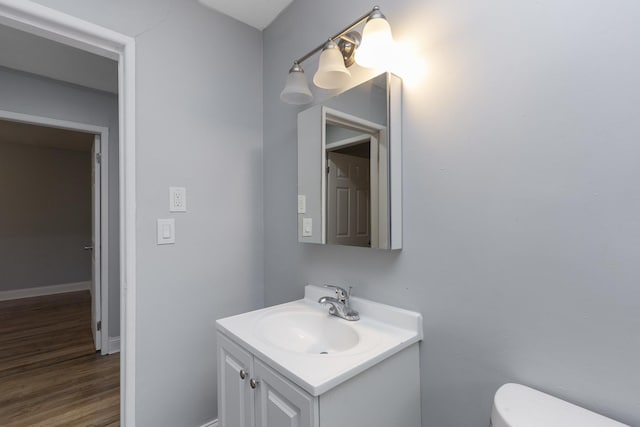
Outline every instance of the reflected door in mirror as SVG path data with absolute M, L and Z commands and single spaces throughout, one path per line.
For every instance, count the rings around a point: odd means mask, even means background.
M 327 243 L 344 245 L 363 246 L 367 247 L 371 246 L 370 184 L 370 173 L 369 156 L 364 157 L 348 154 L 342 154 L 339 150 L 327 152 L 328 168 L 327 191 Z

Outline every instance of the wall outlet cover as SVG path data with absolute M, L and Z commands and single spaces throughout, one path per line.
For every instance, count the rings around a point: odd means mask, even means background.
M 186 212 L 187 208 L 186 193 L 186 188 L 182 187 L 169 187 L 169 208 L 170 212 Z
M 297 213 L 302 214 L 306 213 L 306 196 L 304 195 L 298 195 L 297 208 Z

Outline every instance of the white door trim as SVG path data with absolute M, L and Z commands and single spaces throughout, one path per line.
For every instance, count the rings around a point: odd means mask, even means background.
M 92 273 L 91 300 L 92 308 L 91 324 L 96 350 L 100 350 L 102 355 L 108 352 L 108 341 L 103 343 L 103 337 L 108 336 L 108 320 L 103 321 L 102 314 L 105 310 L 102 304 L 105 299 L 108 314 L 108 282 L 103 281 L 102 272 L 108 270 L 108 257 L 103 258 L 102 241 L 108 242 L 109 234 L 103 234 L 101 224 L 109 220 L 102 210 L 106 198 L 108 204 L 108 191 L 106 196 L 101 184 L 104 180 L 102 175 L 107 165 L 103 165 L 100 159 L 102 152 L 102 139 L 100 134 L 94 134 L 93 148 L 91 152 L 92 174 L 91 190 L 92 206 L 92 250 Z M 97 328 L 104 323 L 104 327 Z
M 113 59 L 118 60 L 120 178 L 120 253 L 121 269 L 120 273 L 121 293 L 121 426 L 126 427 L 135 427 L 135 360 L 136 252 L 135 221 L 136 217 L 135 194 L 135 39 L 36 3 L 19 0 L 0 0 L 0 24 L 15 28 Z

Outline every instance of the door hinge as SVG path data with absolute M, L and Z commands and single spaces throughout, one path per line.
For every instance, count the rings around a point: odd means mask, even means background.
M 100 164 L 101 162 L 101 153 L 96 153 L 96 162 Z
M 97 324 L 97 331 L 101 331 L 101 326 L 102 322 L 100 321 L 98 321 Z
M 330 168 L 328 165 L 326 168 L 326 173 L 329 174 L 330 172 Z

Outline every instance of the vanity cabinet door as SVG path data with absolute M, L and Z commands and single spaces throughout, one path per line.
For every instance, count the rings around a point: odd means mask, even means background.
M 253 369 L 253 356 L 218 332 L 217 336 L 218 354 L 218 397 L 219 419 L 221 427 L 254 427 L 254 394 L 249 384 Z M 242 370 L 243 372 L 244 380 L 241 376 Z
M 256 427 L 319 427 L 319 420 L 318 399 L 310 395 L 274 371 L 259 360 L 254 359 L 254 377 L 258 382 L 255 390 L 256 420 Z

